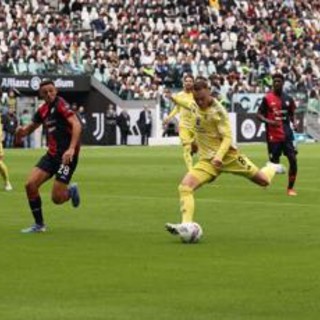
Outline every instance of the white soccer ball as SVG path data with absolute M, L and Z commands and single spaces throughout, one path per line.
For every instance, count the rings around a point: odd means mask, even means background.
M 194 222 L 190 222 L 186 223 L 182 223 L 179 228 L 179 234 L 182 241 L 182 242 L 187 243 L 195 243 L 199 241 L 203 234 L 203 232 L 202 228 L 198 223 Z

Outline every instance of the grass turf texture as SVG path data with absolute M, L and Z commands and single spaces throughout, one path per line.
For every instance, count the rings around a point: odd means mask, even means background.
M 69 203 L 59 207 L 50 202 L 51 181 L 41 188 L 45 218 L 50 230 L 45 234 L 20 234 L 19 230 L 32 222 L 24 192 L 24 182 L 29 172 L 44 150 L 6 150 L 6 157 L 14 189 L 12 193 L 0 192 L 1 206 L 0 319 L 58 320 L 93 320 L 97 319 L 132 320 L 154 319 L 158 320 L 247 319 L 319 319 L 320 275 L 320 213 L 319 209 L 320 161 L 319 145 L 301 145 L 299 155 L 299 174 L 297 184 L 298 197 L 287 197 L 286 192 L 286 175 L 277 176 L 271 188 L 265 190 L 240 177 L 224 174 L 213 184 L 204 187 L 196 193 L 196 219 L 204 228 L 204 237 L 198 245 L 186 245 L 164 231 L 165 222 L 179 222 L 177 185 L 184 173 L 184 166 L 181 149 L 177 147 L 84 148 L 74 180 L 79 183 L 82 199 L 81 208 L 73 209 Z M 260 166 L 265 162 L 265 145 L 255 145 L 240 148 Z

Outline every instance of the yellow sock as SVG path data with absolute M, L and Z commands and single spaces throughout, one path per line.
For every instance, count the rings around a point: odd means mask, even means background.
M 266 166 L 262 168 L 261 167 L 261 172 L 263 172 L 267 178 L 269 182 L 269 184 L 270 184 L 276 173 L 276 169 L 272 166 L 270 165 L 268 165 Z
M 183 146 L 183 154 L 184 160 L 188 170 L 190 170 L 191 169 L 193 165 L 193 161 L 191 153 L 191 145 L 189 144 Z
M 194 209 L 195 206 L 194 203 L 193 189 L 187 186 L 181 185 L 180 184 L 178 189 L 180 196 L 180 210 L 182 217 L 182 223 L 191 222 L 193 221 Z
M 7 167 L 3 161 L 0 161 L 0 173 L 3 178 L 6 184 L 7 183 L 9 182 L 9 176 Z

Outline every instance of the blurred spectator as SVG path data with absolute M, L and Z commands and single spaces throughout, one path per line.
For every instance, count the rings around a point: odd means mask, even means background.
M 8 110 L 8 105 L 7 94 L 5 91 L 4 93 L 1 87 L 0 89 L 0 115 L 2 115 L 6 114 Z
M 31 123 L 32 121 L 32 116 L 28 110 L 26 109 L 24 109 L 22 114 L 20 117 L 20 125 L 25 126 Z M 24 148 L 30 148 L 32 147 L 33 135 L 34 134 L 32 134 L 23 138 L 23 144 Z
M 116 119 L 117 115 L 116 108 L 116 106 L 111 104 L 107 107 L 106 116 L 109 119 Z
M 3 130 L 5 134 L 5 144 L 4 142 L 5 148 L 13 148 L 15 145 L 15 134 L 18 124 L 18 120 L 15 114 L 12 110 L 9 110 L 8 113 L 5 114 L 3 118 Z
M 84 106 L 80 105 L 78 109 L 78 114 L 79 116 L 84 129 L 86 128 L 87 122 L 87 118 Z
M 312 88 L 319 90 L 320 66 L 320 5 L 318 0 L 308 0 L 265 1 L 247 0 L 236 1 L 198 0 L 189 1 L 183 0 L 71 0 L 59 2 L 59 12 L 44 1 L 21 1 L 0 2 L 0 72 L 41 74 L 46 73 L 71 74 L 90 73 L 124 99 L 154 99 L 163 86 L 180 89 L 182 85 L 181 79 L 185 73 L 192 72 L 193 76 L 212 76 L 217 74 L 221 76 L 219 90 L 223 98 L 229 100 L 234 92 L 265 92 L 271 88 L 271 74 L 280 69 L 286 77 L 285 90 L 301 90 L 309 93 Z
M 123 145 L 127 145 L 127 142 L 128 136 L 130 133 L 130 117 L 126 109 L 123 109 L 117 118 L 117 125 L 119 126 L 120 132 L 120 144 Z
M 141 136 L 141 145 L 148 145 L 148 140 L 151 135 L 152 125 L 152 115 L 151 111 L 147 105 L 145 105 L 143 110 L 140 113 L 139 118 L 137 122 L 137 124 L 139 128 Z
M 178 122 L 177 118 L 173 117 L 174 118 L 171 118 L 167 125 L 164 128 L 162 136 L 163 137 L 178 136 Z
M 311 90 L 308 102 L 308 111 L 320 115 L 320 97 L 318 93 L 314 90 Z

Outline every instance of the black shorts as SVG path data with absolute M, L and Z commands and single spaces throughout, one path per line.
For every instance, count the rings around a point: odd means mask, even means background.
M 48 154 L 45 154 L 40 160 L 37 164 L 36 167 L 40 168 L 41 169 L 50 174 L 50 178 L 51 177 L 55 174 L 55 179 L 63 183 L 68 184 L 71 180 L 73 174 L 77 166 L 78 160 L 78 156 L 74 156 L 73 161 L 68 165 L 66 165 L 62 164 L 62 160 L 61 157 L 56 156 L 52 156 Z
M 294 157 L 297 153 L 297 152 L 292 140 L 285 140 L 287 141 L 279 142 L 269 142 L 267 143 L 268 147 L 269 158 L 271 162 L 278 163 L 279 160 L 282 154 L 288 157 Z

